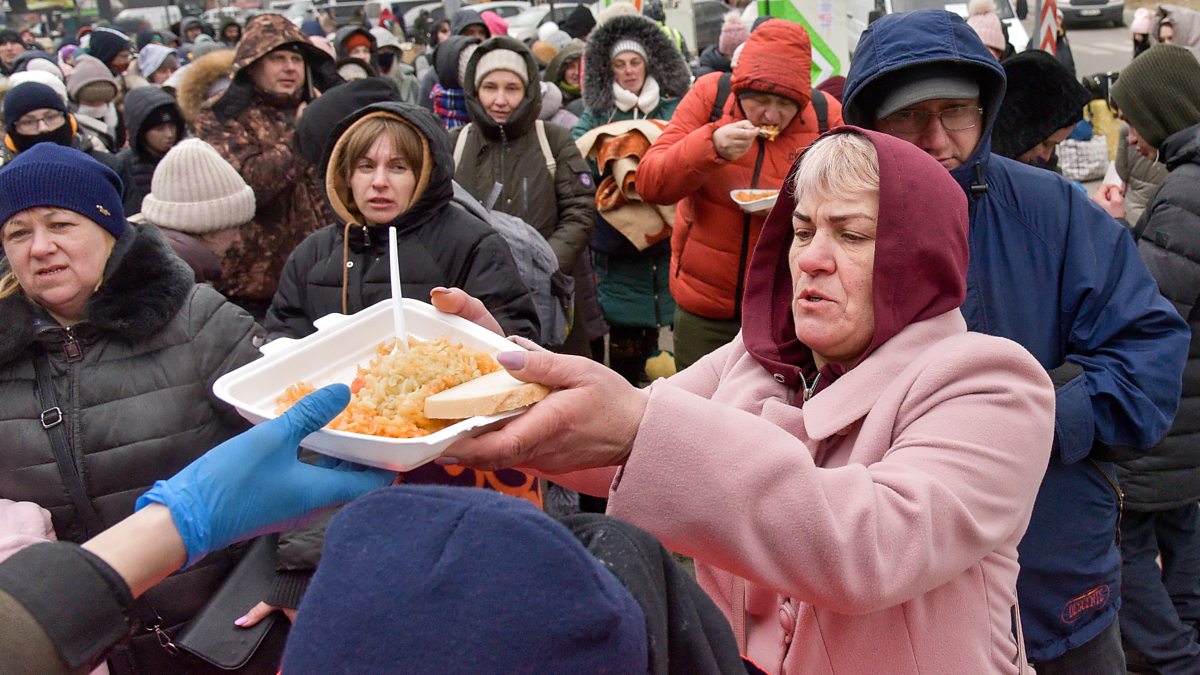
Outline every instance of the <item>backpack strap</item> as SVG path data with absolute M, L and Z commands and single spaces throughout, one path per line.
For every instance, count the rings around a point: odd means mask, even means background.
M 819 133 L 824 135 L 828 130 L 828 104 L 822 91 L 814 89 L 811 92 L 811 103 L 814 111 L 817 117 Z
M 732 72 L 723 72 L 719 79 L 716 95 L 710 115 L 710 122 L 714 122 L 721 118 L 723 114 L 726 102 L 731 93 L 731 84 Z
M 473 125 L 472 123 L 468 123 L 461 128 L 456 141 L 453 153 L 453 159 L 456 170 L 459 165 L 465 148 L 468 137 Z
M 538 141 L 540 147 L 543 155 L 546 167 L 552 179 L 556 177 L 556 169 L 557 165 L 554 154 L 551 149 L 545 128 L 545 124 L 541 119 L 535 121 L 535 128 Z M 458 157 L 456 151 L 456 167 Z

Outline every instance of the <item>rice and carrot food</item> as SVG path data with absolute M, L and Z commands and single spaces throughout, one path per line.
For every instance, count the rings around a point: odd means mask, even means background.
M 360 366 L 351 387 L 352 396 L 349 406 L 325 428 L 393 438 L 410 438 L 424 436 L 451 425 L 455 420 L 437 420 L 424 417 L 424 404 L 427 397 L 502 368 L 491 355 L 442 338 L 431 341 L 419 341 L 409 338 L 409 350 L 392 350 L 395 340 L 382 343 L 366 368 Z M 276 413 L 282 413 L 316 388 L 306 381 L 289 386 L 277 400 Z

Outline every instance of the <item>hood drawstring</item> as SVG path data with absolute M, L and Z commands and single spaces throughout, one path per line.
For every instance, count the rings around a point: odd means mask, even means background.
M 978 199 L 985 195 L 988 191 L 988 187 L 982 175 L 982 161 L 978 161 L 973 165 L 975 176 L 975 182 L 970 186 L 969 190 L 972 197 Z
M 353 223 L 347 221 L 344 226 L 343 237 L 343 256 L 342 299 L 342 314 L 349 314 L 348 309 L 348 289 L 349 255 L 349 233 Z

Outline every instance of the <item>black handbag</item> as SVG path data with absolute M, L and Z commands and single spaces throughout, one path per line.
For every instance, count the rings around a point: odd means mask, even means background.
M 238 627 L 233 622 L 266 597 L 274 580 L 276 566 L 275 559 L 277 535 L 267 535 L 259 538 L 252 544 L 218 591 L 173 642 L 179 648 L 222 670 L 237 670 L 245 666 L 268 637 L 272 643 L 282 644 L 291 624 L 276 611 L 249 629 Z

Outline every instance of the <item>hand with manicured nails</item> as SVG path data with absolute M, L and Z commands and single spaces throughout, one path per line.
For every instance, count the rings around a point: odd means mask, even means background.
M 299 462 L 297 450 L 300 440 L 329 423 L 350 401 L 350 388 L 340 384 L 327 386 L 307 396 L 281 416 L 253 428 L 217 446 L 165 481 L 159 481 L 136 501 L 137 510 L 155 502 L 166 506 L 187 550 L 187 567 L 195 563 L 208 553 L 259 534 L 292 528 L 311 512 L 344 503 L 370 491 L 390 484 L 397 475 L 393 472 L 363 467 L 349 462 L 323 458 L 319 466 Z
M 560 355 L 545 351 L 501 352 L 496 358 L 516 379 L 547 385 L 555 391 L 500 429 L 474 438 L 460 440 L 449 447 L 439 464 L 457 463 L 484 470 L 519 467 L 552 474 L 622 464 L 629 455 L 647 404 L 647 394 L 631 385 L 615 371 L 584 357 Z M 537 345 L 514 337 L 519 344 L 535 349 Z
M 437 463 L 460 464 L 485 470 L 514 467 L 528 468 L 547 473 L 563 473 L 576 470 L 621 464 L 628 456 L 646 407 L 647 395 L 612 370 L 587 358 L 553 354 L 524 339 L 513 337 L 513 341 L 531 350 L 527 352 L 501 352 L 496 358 L 516 379 L 547 385 L 556 391 L 499 430 L 454 443 Z M 456 288 L 434 288 L 430 300 L 438 310 L 457 315 L 502 335 L 498 324 L 479 300 Z

